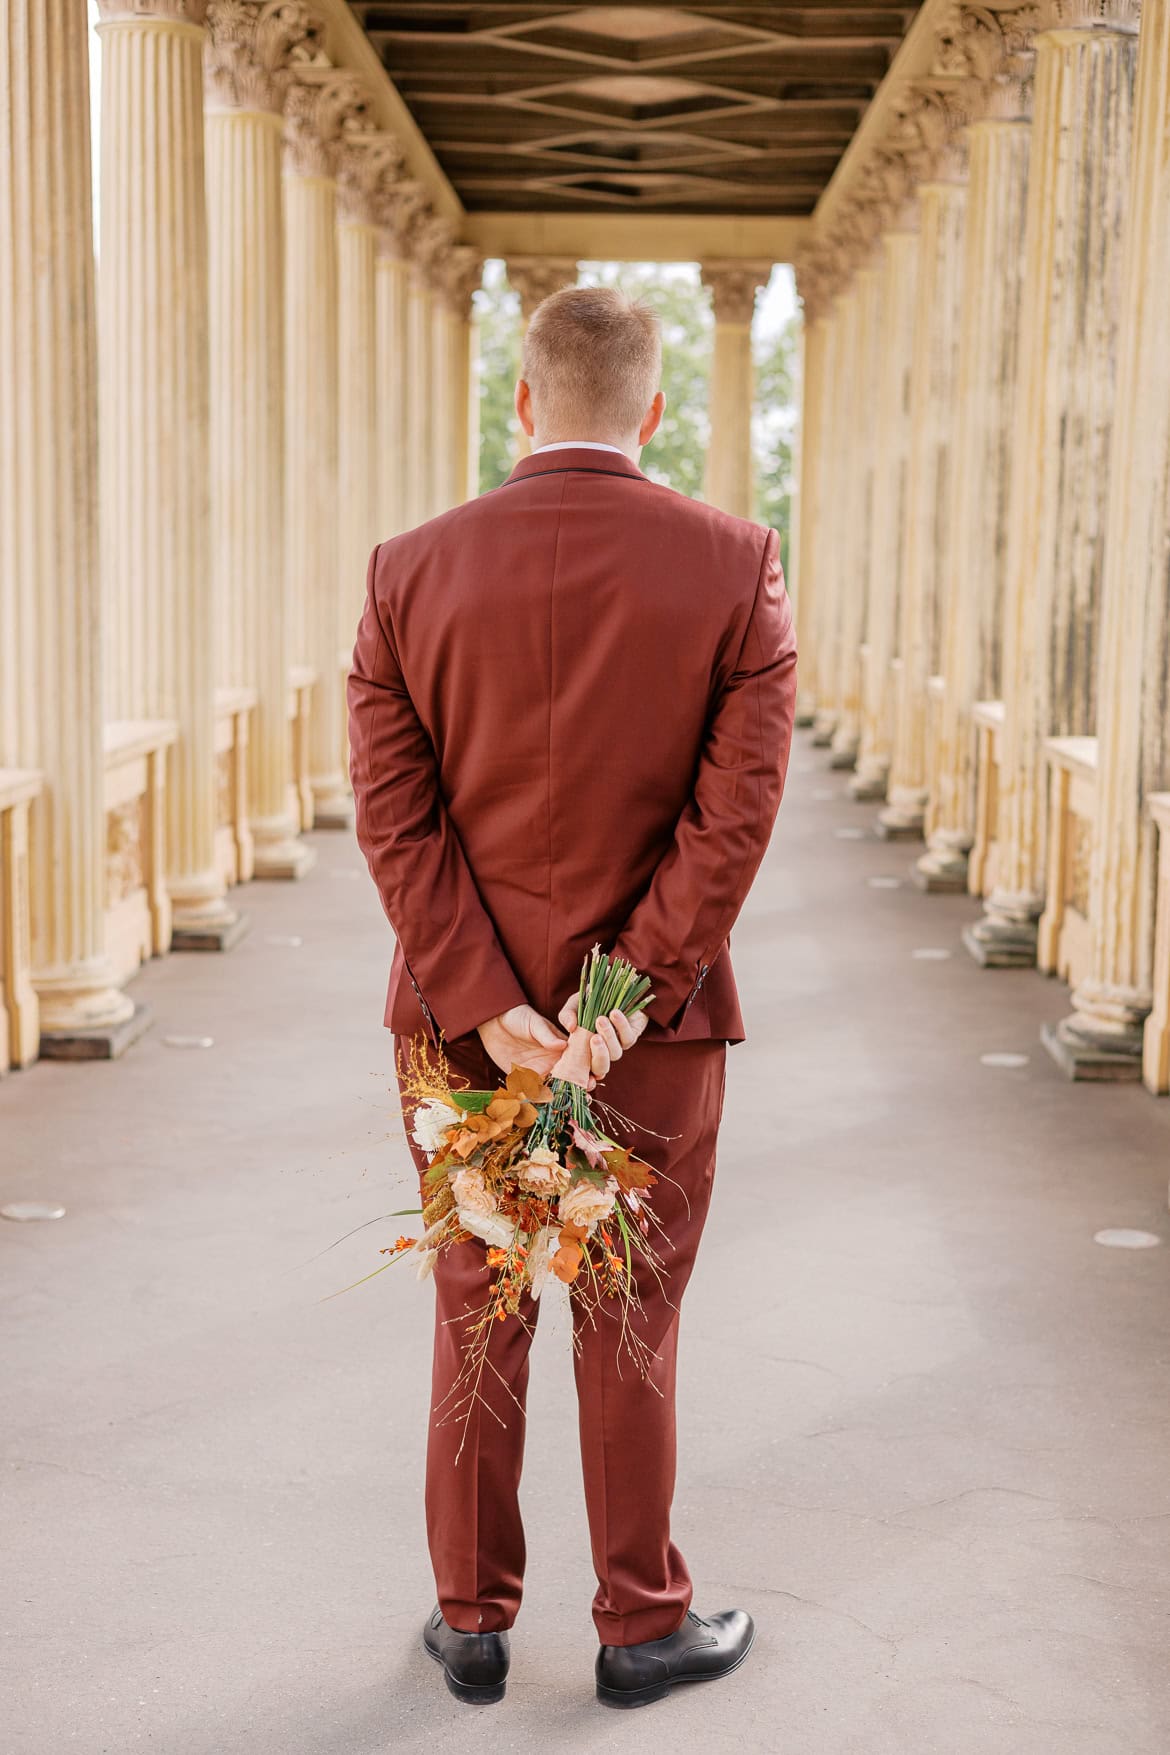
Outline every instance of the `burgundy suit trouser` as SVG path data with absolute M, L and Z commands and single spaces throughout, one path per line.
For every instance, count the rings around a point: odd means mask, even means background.
M 596 1095 L 637 1125 L 614 1133 L 661 1174 L 649 1197 L 662 1230 L 653 1237 L 664 1268 L 661 1283 L 643 1262 L 634 1266 L 641 1311 L 635 1329 L 653 1356 L 645 1378 L 623 1348 L 616 1305 L 605 1304 L 595 1317 L 572 1296 L 581 1454 L 594 1569 L 598 1582 L 592 1613 L 602 1644 L 627 1645 L 668 1636 L 680 1626 L 693 1597 L 690 1575 L 669 1531 L 676 1463 L 675 1380 L 679 1308 L 693 1265 L 710 1200 L 724 1091 L 726 1044 L 711 1040 L 679 1043 L 644 1041 L 614 1066 Z M 435 1267 L 436 1301 L 432 1396 L 425 1493 L 428 1539 L 440 1607 L 449 1626 L 468 1632 L 500 1631 L 513 1625 L 521 1600 L 526 1551 L 518 1498 L 523 1455 L 529 1352 L 540 1302 L 525 1298 L 517 1319 L 492 1324 L 487 1361 L 467 1420 L 459 1406 L 467 1317 L 484 1306 L 491 1278 L 483 1244 L 473 1240 L 444 1250 Z M 502 1078 L 473 1036 L 448 1045 L 449 1069 L 475 1088 L 495 1088 Z M 425 1169 L 425 1156 L 411 1143 L 416 1165 Z M 395 1037 L 396 1062 L 408 1039 Z

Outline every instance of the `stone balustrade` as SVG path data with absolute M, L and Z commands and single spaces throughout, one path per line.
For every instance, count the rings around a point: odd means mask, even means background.
M 39 1006 L 32 975 L 30 935 L 29 850 L 29 809 L 42 787 L 42 777 L 36 772 L 0 768 L 0 1075 L 14 1067 L 24 1067 L 37 1057 L 39 1045 Z
M 1090 924 L 1090 875 L 1092 847 L 1097 827 L 1098 785 L 1098 745 L 1095 737 L 1048 738 L 1045 748 L 1049 774 L 1046 899 L 1039 925 L 1037 968 L 1075 985 L 1087 974 L 1091 963 Z
M 165 826 L 169 751 L 175 747 L 180 733 L 176 722 L 142 720 L 110 722 L 105 726 L 104 810 L 105 832 L 104 908 L 106 948 L 118 986 L 126 982 L 148 958 L 169 951 L 173 932 L 172 906 L 167 879 Z
M 1143 1036 L 1143 1080 L 1149 1092 L 1160 1095 L 1170 1093 L 1170 792 L 1152 794 L 1147 802 L 1151 822 L 1158 836 L 1155 903 L 1155 931 L 1152 973 L 1152 1007 L 1145 1021 Z

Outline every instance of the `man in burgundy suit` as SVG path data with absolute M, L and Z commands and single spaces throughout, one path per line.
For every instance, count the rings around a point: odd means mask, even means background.
M 652 1202 L 665 1230 L 665 1284 L 639 1272 L 640 1333 L 654 1357 L 645 1380 L 619 1351 L 619 1322 L 574 1320 L 581 1451 L 594 1567 L 598 1696 L 618 1706 L 658 1699 L 676 1682 L 722 1676 L 747 1657 L 755 1629 L 743 1611 L 697 1617 L 687 1567 L 669 1532 L 675 1469 L 675 1370 L 679 1312 L 711 1197 L 727 1045 L 744 1039 L 727 939 L 767 846 L 783 788 L 794 713 L 796 648 L 775 533 L 649 482 L 636 460 L 662 419 L 660 336 L 653 313 L 609 289 L 558 292 L 536 311 L 526 337 L 516 410 L 535 447 L 500 487 L 376 548 L 347 691 L 358 838 L 397 938 L 384 1017 L 399 1049 L 421 1033 L 473 1087 L 491 1086 L 516 1063 L 549 1072 L 566 1045 L 582 957 L 596 943 L 629 959 L 654 985 L 647 1020 L 603 1019 L 583 1048 L 606 1101 L 637 1125 L 627 1144 L 661 1171 Z M 482 1397 L 467 1425 L 435 1416 L 461 1370 L 462 1316 L 483 1302 L 488 1275 L 484 1246 L 472 1240 L 439 1256 L 425 1511 L 439 1602 L 423 1635 L 458 1698 L 489 1701 L 504 1695 L 510 1629 L 520 1605 L 526 1548 L 518 1507 L 529 1347 L 539 1305 L 526 1300 L 520 1321 L 494 1325 Z

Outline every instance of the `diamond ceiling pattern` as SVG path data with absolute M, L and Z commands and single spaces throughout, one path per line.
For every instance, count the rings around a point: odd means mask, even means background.
M 690 7 L 461 3 L 455 0 L 395 4 L 350 0 L 386 67 L 467 210 L 604 211 L 800 215 L 811 213 L 895 54 L 918 6 L 872 0 L 808 0 L 804 5 L 712 4 Z

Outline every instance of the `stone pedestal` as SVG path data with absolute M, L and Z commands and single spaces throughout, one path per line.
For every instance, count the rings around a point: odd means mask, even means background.
M 313 31 L 305 7 L 286 3 L 276 15 L 262 0 L 230 7 L 212 2 L 205 59 L 209 282 L 212 578 L 216 629 L 216 680 L 221 687 L 255 689 L 256 704 L 250 729 L 248 783 L 255 877 L 298 879 L 314 864 L 314 853 L 298 836 L 299 824 L 289 810 L 292 770 L 287 708 L 289 668 L 293 653 L 284 564 L 284 386 L 281 155 L 282 114 L 292 52 L 310 43 Z
M 704 494 L 707 501 L 736 516 L 751 518 L 753 510 L 751 422 L 753 405 L 753 370 L 751 329 L 756 297 L 771 275 L 771 263 L 705 262 L 702 266 L 703 283 L 712 291 L 715 320 L 709 402 L 710 426 Z
M 1097 677 L 1098 792 L 1090 877 L 1090 972 L 1073 991 L 1073 1013 L 1044 1038 L 1061 1066 L 1075 1079 L 1137 1079 L 1141 1073 L 1143 1025 L 1153 1003 L 1156 831 L 1148 800 L 1170 781 L 1170 604 L 1167 592 L 1167 560 L 1170 555 L 1170 369 L 1164 293 L 1170 278 L 1170 0 L 1144 0 L 1138 55 L 1132 163 L 1121 274 L 1118 368 L 1109 483 Z
M 227 903 L 215 856 L 216 809 L 214 603 L 210 587 L 207 242 L 203 115 L 204 0 L 100 0 L 103 69 L 100 274 L 101 490 L 104 605 L 108 615 L 106 710 L 107 718 L 172 720 L 180 732 L 171 753 L 167 803 L 166 868 L 173 910 L 172 949 L 225 947 L 239 937 L 240 919 Z
M 881 273 L 882 329 L 875 343 L 878 365 L 874 396 L 872 525 L 870 541 L 868 613 L 862 675 L 862 703 L 859 747 L 855 772 L 849 783 L 850 796 L 860 801 L 885 800 L 891 756 L 894 702 L 893 672 L 905 536 L 904 521 L 910 433 L 910 380 L 913 352 L 918 252 L 917 209 L 905 203 L 883 241 Z
M 1043 909 L 1047 806 L 1043 748 L 1046 737 L 1091 734 L 1095 717 L 1095 668 L 1115 379 L 1122 221 L 1127 195 L 1136 40 L 1136 8 L 1127 0 L 1046 0 L 1038 38 L 1019 340 L 1019 388 L 1012 444 L 1013 463 L 1004 608 L 1004 723 L 999 783 L 996 884 L 987 900 L 985 917 L 964 936 L 974 955 L 988 967 L 1034 962 L 1038 917 Z
M 0 324 L 0 431 L 9 437 L 0 454 L 0 769 L 40 771 L 19 809 L 20 867 L 33 893 L 31 944 L 8 945 L 9 981 L 28 964 L 40 1005 L 23 1008 L 28 1031 L 15 1030 L 14 1057 L 21 1063 L 35 1055 L 38 1008 L 43 1054 L 80 1029 L 122 1046 L 135 1006 L 114 983 L 104 941 L 105 827 L 102 792 L 101 617 L 97 555 L 95 330 L 91 207 L 88 42 L 84 9 L 46 0 L 23 0 L 7 8 L 0 22 L 0 159 L 9 189 L 0 206 L 0 246 L 6 305 Z
M 910 393 L 910 436 L 899 636 L 902 665 L 899 673 L 887 805 L 878 819 L 878 833 L 890 840 L 914 840 L 923 835 L 927 797 L 927 724 L 929 679 L 935 670 L 939 607 L 946 589 L 947 535 L 952 515 L 953 484 L 951 442 L 954 417 L 962 282 L 966 154 L 957 146 L 946 146 L 940 151 L 932 178 L 919 185 L 920 249 Z
M 976 700 L 998 698 L 1001 686 L 1000 639 L 1008 531 L 1008 501 L 1015 463 L 1011 440 L 1015 404 L 1030 130 L 1025 111 L 1028 88 L 1021 77 L 994 87 L 995 113 L 976 121 L 968 131 L 970 159 L 955 423 L 953 518 L 943 610 L 942 673 L 944 681 L 932 767 L 934 778 L 928 818 L 928 849 L 917 864 L 918 881 L 927 892 L 967 892 L 968 858 L 975 831 L 975 740 L 972 712 Z

